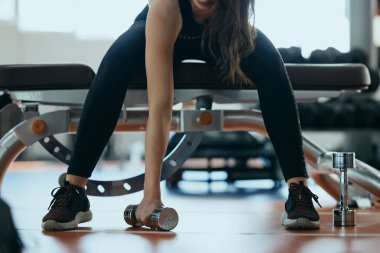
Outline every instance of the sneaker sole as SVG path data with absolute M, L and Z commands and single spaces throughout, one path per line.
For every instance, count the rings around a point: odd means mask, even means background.
M 45 222 L 43 222 L 41 226 L 43 230 L 52 231 L 72 230 L 78 227 L 78 224 L 86 222 L 92 220 L 92 213 L 89 209 L 89 211 L 83 212 L 78 212 L 74 220 L 67 222 L 64 223 L 55 221 L 56 220 L 48 220 Z
M 285 211 L 282 215 L 281 220 L 281 224 L 287 229 L 319 229 L 320 227 L 320 222 L 318 221 L 312 221 L 306 218 L 289 219 L 287 218 L 287 214 Z

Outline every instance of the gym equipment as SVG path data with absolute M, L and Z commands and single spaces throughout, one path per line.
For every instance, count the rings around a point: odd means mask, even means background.
M 126 223 L 134 227 L 140 227 L 143 225 L 139 223 L 136 218 L 135 213 L 138 206 L 139 205 L 130 205 L 128 206 L 127 206 L 124 212 L 124 219 Z
M 161 208 L 157 208 L 152 212 L 150 220 L 151 220 L 151 228 L 154 229 L 165 231 L 169 231 L 173 229 L 177 226 L 179 218 L 178 217 L 178 213 L 174 210 L 176 209 L 165 207 L 159 207 Z M 124 219 L 126 223 L 134 227 L 140 227 L 143 225 L 139 223 L 138 222 L 135 215 L 135 213 L 138 205 L 131 205 L 127 206 L 124 212 Z
M 324 102 L 304 103 L 300 103 L 298 107 L 300 116 L 301 124 L 304 130 L 366 130 L 364 131 L 372 130 L 378 130 L 380 127 L 380 102 L 372 97 L 362 96 L 343 96 L 338 98 L 334 98 Z M 325 115 L 330 115 L 326 119 Z
M 291 47 L 289 48 L 279 48 L 278 50 L 282 57 L 285 63 L 302 63 L 321 64 L 325 64 L 358 63 L 365 64 L 369 69 L 370 76 L 371 80 L 371 84 L 366 91 L 366 93 L 371 93 L 376 91 L 380 83 L 380 77 L 378 69 L 370 69 L 368 65 L 369 58 L 367 54 L 362 49 L 355 48 L 345 53 L 340 52 L 340 51 L 333 47 L 329 47 L 325 50 L 317 49 L 312 52 L 311 53 L 309 58 L 303 58 L 302 55 L 301 48 L 295 47 Z
M 278 50 L 282 57 L 285 63 L 306 63 L 307 59 L 304 58 L 302 54 L 302 49 L 299 47 L 291 47 L 289 48 L 278 48 Z
M 333 210 L 333 217 L 335 226 L 355 226 L 356 224 L 355 214 L 355 210 L 350 210 L 348 206 L 348 179 L 347 172 L 348 168 L 355 168 L 355 153 L 350 153 L 347 152 L 343 153 L 333 153 L 333 168 L 339 169 L 340 173 L 339 172 L 340 184 L 340 195 L 339 208 Z
M 60 133 L 74 133 L 77 128 L 84 100 L 94 75 L 93 70 L 86 65 L 68 65 L 8 65 L 0 66 L 0 89 L 10 93 L 16 106 L 22 104 L 19 110 L 26 117 L 14 127 L 9 127 L 6 134 L 0 139 L 0 187 L 9 166 L 23 150 L 38 141 L 45 149 L 62 162 L 69 163 L 72 152 L 53 136 Z M 249 105 L 258 104 L 258 94 L 254 86 L 241 88 L 219 81 L 217 71 L 206 64 L 198 63 L 183 63 L 174 69 L 175 91 L 173 105 L 196 99 L 198 104 L 195 109 L 173 110 L 171 130 L 184 133 L 176 148 L 164 158 L 161 180 L 168 178 L 179 169 L 200 143 L 205 132 L 214 131 L 255 131 L 267 137 L 267 134 L 260 111 L 240 109 L 227 110 L 217 106 L 228 104 Z M 370 81 L 368 70 L 363 64 L 285 64 L 295 95 L 298 102 L 315 101 L 320 98 L 338 97 L 343 93 L 356 93 L 368 88 Z M 127 92 L 123 109 L 115 131 L 144 131 L 148 116 L 145 74 L 135 79 Z M 315 171 L 311 176 L 331 195 L 339 199 L 338 183 L 329 173 L 336 173 L 331 167 L 331 161 L 322 164 L 328 151 L 303 136 L 305 156 L 308 163 Z M 95 196 L 114 196 L 132 193 L 143 189 L 143 174 L 130 178 L 112 181 L 90 180 L 87 185 L 87 194 Z M 366 164 L 356 160 L 359 170 L 349 170 L 348 177 L 350 181 L 380 198 L 380 172 Z M 39 113 L 38 104 L 52 105 L 54 110 L 43 114 Z
M 276 190 L 280 188 L 282 184 L 283 176 L 274 151 L 270 141 L 266 138 L 243 131 L 238 131 L 234 132 L 205 132 L 203 139 L 188 159 L 189 164 L 182 167 L 174 174 L 166 180 L 166 186 L 170 189 L 177 189 L 179 181 L 199 181 L 211 183 L 217 181 L 223 181 L 229 183 L 233 183 L 239 180 L 264 179 L 268 179 L 272 180 L 274 184 L 272 189 Z M 183 136 L 183 133 L 176 133 L 170 139 L 167 151 L 167 154 L 174 149 Z M 190 179 L 183 175 L 189 171 L 194 172 L 206 172 L 204 178 Z M 205 162 L 200 166 L 190 162 L 194 159 L 201 159 Z M 213 177 L 213 172 L 223 172 L 219 178 Z M 214 159 L 218 159 L 218 165 L 213 164 Z

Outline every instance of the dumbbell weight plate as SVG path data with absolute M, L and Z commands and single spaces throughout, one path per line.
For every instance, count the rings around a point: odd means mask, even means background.
M 356 211 L 354 210 L 347 210 L 335 209 L 333 210 L 334 226 L 356 226 L 357 222 L 356 221 Z
M 354 168 L 355 166 L 355 153 L 351 152 L 343 152 L 341 153 L 333 153 L 333 165 L 332 163 L 333 168 L 345 169 L 350 168 Z
M 157 208 L 152 212 L 151 219 L 153 227 L 157 229 L 165 231 L 169 231 L 173 229 L 177 226 L 178 222 L 179 219 L 178 214 L 173 208 L 161 207 L 163 208 Z
M 124 213 L 124 219 L 126 222 L 128 224 L 134 227 L 140 227 L 143 225 L 139 223 L 136 218 L 135 213 L 138 206 L 139 205 L 128 205 L 125 210 Z

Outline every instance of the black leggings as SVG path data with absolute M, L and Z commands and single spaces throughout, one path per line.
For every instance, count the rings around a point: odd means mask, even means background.
M 145 20 L 137 19 L 134 24 L 114 42 L 103 59 L 86 99 L 79 125 L 77 139 L 75 143 L 73 156 L 68 169 L 69 174 L 85 177 L 90 177 L 94 168 L 100 157 L 102 152 L 113 132 L 116 125 L 128 86 L 138 74 L 145 70 Z M 257 30 L 254 52 L 242 61 L 241 66 L 246 75 L 254 82 L 257 87 L 264 122 L 286 180 L 293 177 L 307 177 L 299 119 L 297 107 L 288 76 L 281 57 L 277 50 L 263 33 Z M 182 59 L 201 59 L 212 65 L 215 61 L 207 50 L 202 56 L 200 39 L 189 40 L 177 39 L 174 50 L 174 63 L 178 64 Z

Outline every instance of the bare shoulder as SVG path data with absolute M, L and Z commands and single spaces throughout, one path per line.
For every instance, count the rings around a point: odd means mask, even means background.
M 178 0 L 149 0 L 149 10 L 147 20 L 147 32 L 149 29 L 149 32 L 156 31 L 161 34 L 162 37 L 168 38 L 171 42 L 175 42 L 181 29 L 182 25 L 182 21 L 181 12 Z
M 178 7 L 179 5 L 178 0 L 148 0 L 149 7 L 150 6 L 154 5 L 158 6 L 162 6 L 166 8 L 174 7 Z
M 155 10 L 156 13 L 160 13 L 162 15 L 166 17 L 176 17 L 181 16 L 181 12 L 179 2 L 178 0 L 149 0 L 149 9 L 151 10 Z

